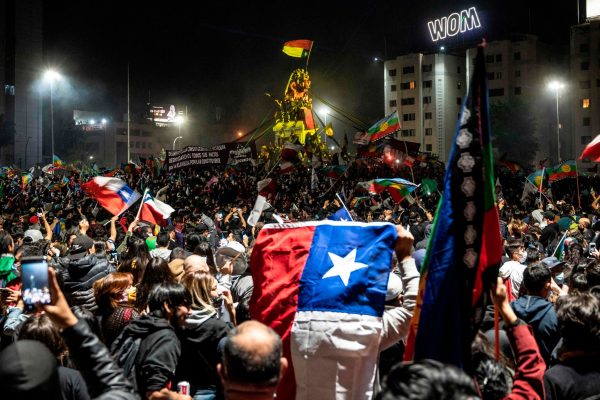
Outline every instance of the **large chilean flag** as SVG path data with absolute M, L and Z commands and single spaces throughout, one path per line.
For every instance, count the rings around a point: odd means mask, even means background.
M 114 215 L 118 215 L 122 213 L 137 201 L 141 196 L 139 193 L 128 187 L 124 181 L 119 178 L 98 176 L 92 179 L 81 186 L 82 190 L 89 196 L 97 201 L 101 206 Z
M 284 345 L 284 355 L 292 364 L 282 379 L 278 391 L 278 398 L 336 398 L 336 391 L 345 391 L 351 399 L 353 390 L 365 393 L 372 389 L 374 372 L 370 374 L 364 371 L 376 367 L 378 357 L 386 290 L 394 245 L 397 238 L 396 227 L 388 223 L 369 223 L 326 221 L 317 221 L 292 224 L 267 224 L 260 232 L 253 249 L 251 261 L 254 289 L 250 304 L 251 317 L 262 322 L 274 329 L 282 338 Z M 354 369 L 363 370 L 354 379 L 347 379 Z M 339 387 L 348 381 L 352 381 L 352 387 Z M 327 382 L 324 388 L 313 382 Z

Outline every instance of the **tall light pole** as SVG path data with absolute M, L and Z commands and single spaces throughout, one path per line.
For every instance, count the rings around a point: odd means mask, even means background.
M 54 82 L 60 80 L 61 78 L 60 74 L 53 70 L 47 70 L 44 75 L 44 80 L 50 83 L 50 100 L 51 122 L 51 142 L 52 160 L 55 154 L 54 141 L 54 133 L 53 110 L 53 90 Z
M 175 118 L 175 122 L 178 127 L 178 136 L 173 142 L 173 150 L 175 150 L 175 144 L 177 140 L 182 138 L 181 133 L 181 126 L 183 125 L 184 121 L 185 120 L 183 116 L 179 115 Z
M 179 136 L 175 138 L 173 142 L 173 150 L 177 149 L 176 148 L 176 142 L 178 139 L 182 139 L 183 137 L 181 136 Z
M 564 83 L 557 81 L 551 81 L 548 86 L 550 89 L 554 90 L 556 99 L 556 116 L 557 138 L 557 158 L 558 156 L 557 162 L 560 162 L 561 158 L 560 153 L 561 148 L 560 143 L 560 129 L 559 106 L 559 91 L 564 88 Z

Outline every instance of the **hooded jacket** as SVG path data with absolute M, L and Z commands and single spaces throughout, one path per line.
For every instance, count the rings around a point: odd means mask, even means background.
M 105 258 L 99 258 L 94 254 L 89 254 L 82 258 L 77 260 L 64 259 L 61 270 L 60 275 L 63 291 L 68 301 L 71 306 L 82 306 L 94 312 L 97 307 L 93 295 L 93 283 L 114 271 Z
M 543 298 L 536 296 L 525 295 L 512 303 L 512 307 L 516 315 L 532 327 L 535 339 L 539 347 L 542 357 L 548 366 L 554 348 L 557 344 L 560 338 L 558 322 L 554 308 L 550 302 Z
M 216 366 L 219 361 L 218 350 L 218 344 L 228 333 L 233 327 L 228 323 L 217 318 L 216 312 L 205 310 L 192 310 L 186 321 L 186 329 L 179 332 L 182 349 L 182 355 L 178 363 L 176 376 L 178 381 L 186 381 L 190 382 L 193 394 L 195 390 L 208 388 L 212 386 L 220 387 L 220 380 L 216 371 Z
M 174 330 L 167 320 L 150 313 L 130 322 L 119 337 L 115 340 L 110 349 L 114 355 L 128 337 L 135 339 L 142 338 L 136 360 L 136 379 L 140 395 L 144 398 L 148 392 L 158 391 L 166 387 L 173 379 L 178 360 L 181 353 L 180 343 Z

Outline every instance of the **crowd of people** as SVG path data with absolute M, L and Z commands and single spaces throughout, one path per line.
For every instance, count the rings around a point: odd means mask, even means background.
M 283 356 L 282 341 L 272 329 L 249 317 L 253 286 L 250 258 L 255 240 L 265 223 L 323 220 L 335 213 L 345 202 L 354 220 L 366 222 L 381 221 L 397 224 L 398 240 L 386 297 L 386 309 L 399 310 L 403 316 L 402 326 L 386 327 L 398 335 L 379 350 L 377 376 L 369 392 L 379 399 L 505 399 L 591 399 L 600 396 L 600 215 L 592 206 L 593 180 L 588 180 L 581 208 L 570 187 L 557 185 L 552 199 L 537 194 L 521 197 L 522 179 L 500 170 L 497 188 L 504 258 L 489 310 L 472 347 L 473 363 L 470 373 L 432 360 L 402 361 L 404 342 L 415 305 L 419 269 L 424 257 L 440 193 L 414 193 L 415 201 L 396 204 L 388 193 L 370 195 L 360 183 L 379 177 L 402 177 L 416 182 L 425 177 L 441 182 L 444 167 L 439 162 L 398 170 L 384 163 L 354 162 L 339 179 L 316 175 L 309 165 L 275 178 L 266 196 L 269 204 L 254 227 L 247 223 L 258 192 L 257 185 L 267 174 L 267 168 L 249 165 L 228 173 L 216 168 L 182 170 L 169 174 L 145 166 L 109 171 L 140 192 L 146 189 L 175 209 L 167 226 L 158 227 L 137 219 L 137 208 L 113 217 L 80 189 L 84 179 L 76 172 L 64 169 L 48 175 L 38 169 L 32 172 L 32 181 L 24 185 L 19 179 L 3 178 L 3 202 L 0 219 L 0 284 L 1 288 L 0 377 L 3 393 L 12 398 L 87 399 L 91 398 L 120 399 L 246 399 L 273 398 L 290 361 Z M 50 303 L 29 308 L 23 298 L 22 262 L 31 257 L 44 257 L 49 267 Z M 494 303 L 500 313 L 500 357 L 494 357 Z M 343 398 L 347 388 L 340 388 L 337 398 Z M 306 398 L 315 398 L 307 388 Z

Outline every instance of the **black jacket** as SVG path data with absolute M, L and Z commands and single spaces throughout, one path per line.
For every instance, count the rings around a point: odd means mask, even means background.
M 552 367 L 545 372 L 544 381 L 546 396 L 547 400 L 568 399 L 592 399 L 592 396 L 600 394 L 600 363 L 598 353 L 594 355 L 590 355 L 568 358 L 559 364 Z
M 220 340 L 226 336 L 232 326 L 225 322 L 216 318 L 216 314 L 210 317 L 202 318 L 194 318 L 194 312 L 188 320 L 188 326 L 179 335 L 182 347 L 182 354 L 177 367 L 177 381 L 189 381 L 192 388 L 192 394 L 198 389 L 208 388 L 212 386 L 216 387 L 220 386 L 220 380 L 216 371 L 216 365 L 220 360 L 217 349 Z
M 86 381 L 88 392 L 91 398 L 103 400 L 130 400 L 139 399 L 137 395 L 133 391 L 133 387 L 128 381 L 124 379 L 122 371 L 113 361 L 106 347 L 91 331 L 88 325 L 83 321 L 79 321 L 75 326 L 65 329 L 62 334 L 70 351 L 70 357 Z
M 93 296 L 93 283 L 114 271 L 105 258 L 97 258 L 95 254 L 90 254 L 78 260 L 71 260 L 65 259 L 60 272 L 60 278 L 64 294 L 71 306 L 82 306 L 93 311 L 97 308 Z
M 111 347 L 113 354 L 120 348 L 122 343 L 129 337 L 142 338 L 136 360 L 136 378 L 139 392 L 144 398 L 147 392 L 158 391 L 166 387 L 173 378 L 181 352 L 180 342 L 173 328 L 168 321 L 150 313 L 130 322 L 119 337 L 115 341 Z

